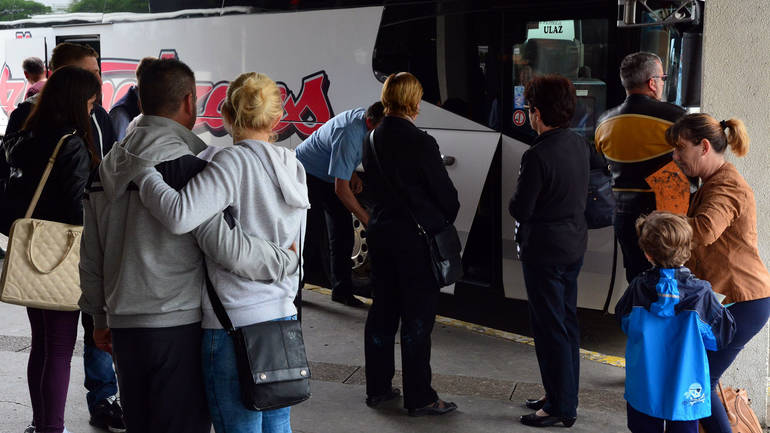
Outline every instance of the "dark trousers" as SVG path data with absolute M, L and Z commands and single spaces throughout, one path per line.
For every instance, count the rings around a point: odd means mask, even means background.
M 724 371 L 729 367 L 744 347 L 765 325 L 770 315 L 770 297 L 756 300 L 736 303 L 727 308 L 734 317 L 736 328 L 734 337 L 731 343 L 719 351 L 707 351 L 711 385 L 711 416 L 700 421 L 707 433 L 731 433 L 732 430 L 724 408 L 718 396 L 717 384 Z
M 645 256 L 638 244 L 638 239 L 635 226 L 636 220 L 644 213 L 621 213 L 617 212 L 614 217 L 614 227 L 616 236 L 622 253 L 627 282 L 629 283 L 638 275 L 652 266 Z
M 399 242 L 400 236 L 377 235 L 370 233 L 368 241 L 375 289 L 372 306 L 369 311 L 365 327 L 365 353 L 366 391 L 369 396 L 383 395 L 390 390 L 395 370 L 394 361 L 395 334 L 401 324 L 400 342 L 403 373 L 404 405 L 406 409 L 416 409 L 436 401 L 438 397 L 431 385 L 432 374 L 430 364 L 431 336 L 436 314 L 439 288 L 431 271 L 426 243 L 416 234 L 410 234 L 404 242 Z
M 27 369 L 27 375 L 34 422 L 36 432 L 59 433 L 63 432 L 65 406 L 70 378 L 71 360 L 77 335 L 78 311 L 70 312 L 26 308 L 31 328 L 31 346 Z
M 536 354 L 547 399 L 543 410 L 552 416 L 575 417 L 578 403 L 579 369 L 579 330 L 576 312 L 577 294 L 577 279 L 582 263 L 582 259 L 570 265 L 546 265 L 523 262 L 523 272 L 527 291 L 531 326 L 535 342 Z
M 341 203 L 334 190 L 334 184 L 326 182 L 308 173 L 307 177 L 308 193 L 312 208 L 323 210 L 324 219 L 328 238 L 330 265 L 329 274 L 332 291 L 334 296 L 347 296 L 352 295 L 351 258 L 354 242 L 354 238 L 351 212 Z
M 211 425 L 204 388 L 201 359 L 202 331 L 198 322 L 188 325 L 165 328 L 134 328 L 112 329 L 113 351 L 115 357 L 126 425 L 129 433 L 210 433 Z
M 698 420 L 686 421 L 671 421 L 653 417 L 635 410 L 631 405 L 627 404 L 627 426 L 632 433 L 698 433 Z
M 654 193 L 622 192 L 615 192 L 616 204 L 616 211 L 614 217 L 614 229 L 623 257 L 624 266 L 626 271 L 626 278 L 629 283 L 638 275 L 651 267 L 638 244 L 638 237 L 636 233 L 635 223 L 640 216 L 649 214 L 656 209 L 656 201 Z
M 84 312 L 81 314 L 81 321 L 84 331 L 84 368 L 85 378 L 84 385 L 87 390 L 86 396 L 89 412 L 93 412 L 94 406 L 99 402 L 109 397 L 116 395 L 118 390 L 117 384 L 117 380 L 113 366 L 113 361 L 112 356 L 96 347 L 93 338 L 94 325 L 92 316 Z

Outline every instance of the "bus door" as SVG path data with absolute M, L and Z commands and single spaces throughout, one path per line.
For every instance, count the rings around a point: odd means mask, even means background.
M 618 75 L 609 59 L 609 26 L 613 23 L 606 18 L 586 19 L 564 19 L 530 20 L 517 17 L 511 21 L 520 23 L 506 35 L 510 44 L 512 64 L 510 72 L 511 96 L 507 102 L 510 106 L 504 112 L 511 113 L 506 122 L 512 137 L 530 144 L 536 135 L 531 125 L 524 95 L 526 85 L 533 77 L 549 74 L 558 74 L 569 78 L 576 87 L 577 104 L 570 128 L 592 143 L 599 116 L 607 109 L 608 82 L 612 82 L 610 75 Z M 578 306 L 585 308 L 601 309 L 609 289 L 613 258 L 613 232 L 611 227 L 589 231 L 589 243 L 579 281 Z M 503 225 L 503 274 L 506 296 L 526 300 L 526 291 L 513 237 L 515 223 L 512 218 L 506 218 Z M 503 147 L 503 172 L 509 172 L 517 168 L 522 154 L 528 148 L 511 139 Z M 515 190 L 515 179 L 503 184 L 503 201 L 507 202 Z M 623 290 L 615 289 L 616 295 Z

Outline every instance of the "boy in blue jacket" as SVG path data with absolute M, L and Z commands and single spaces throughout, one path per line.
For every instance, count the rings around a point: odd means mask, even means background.
M 734 321 L 729 311 L 720 304 L 707 281 L 696 279 L 683 264 L 690 258 L 692 229 L 685 217 L 666 212 L 653 212 L 648 216 L 639 218 L 635 224 L 640 246 L 653 267 L 639 275 L 633 280 L 616 306 L 615 313 L 627 337 L 625 398 L 627 402 L 627 425 L 632 433 L 698 433 L 698 419 L 710 416 L 710 394 L 708 361 L 705 350 L 716 351 L 731 342 L 735 329 Z

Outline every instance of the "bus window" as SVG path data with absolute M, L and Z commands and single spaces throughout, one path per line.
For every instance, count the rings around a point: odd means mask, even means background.
M 608 21 L 600 19 L 592 20 L 564 20 L 536 21 L 526 23 L 526 40 L 513 45 L 513 98 L 512 123 L 517 135 L 534 137 L 525 108 L 524 91 L 527 84 L 534 76 L 549 74 L 559 74 L 571 79 L 576 88 L 577 100 L 576 111 L 571 123 L 570 128 L 592 141 L 597 119 L 606 108 L 607 80 Z
M 483 125 L 500 130 L 499 118 L 492 106 L 499 96 L 500 68 L 499 20 L 490 12 L 478 12 L 437 14 L 437 4 L 406 5 L 386 6 L 374 51 L 373 68 L 377 77 L 383 81 L 391 73 L 407 71 L 417 76 L 424 88 L 424 100 Z

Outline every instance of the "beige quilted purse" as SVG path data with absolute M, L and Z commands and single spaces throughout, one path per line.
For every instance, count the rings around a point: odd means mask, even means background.
M 78 226 L 31 218 L 46 182 L 51 172 L 57 155 L 64 141 L 74 134 L 67 134 L 60 139 L 50 158 L 24 218 L 16 220 L 11 227 L 0 287 L 0 301 L 8 303 L 49 310 L 72 311 L 79 310 L 78 301 L 81 294 L 79 274 L 79 257 L 82 226 Z

